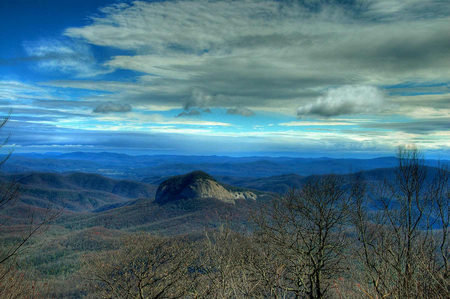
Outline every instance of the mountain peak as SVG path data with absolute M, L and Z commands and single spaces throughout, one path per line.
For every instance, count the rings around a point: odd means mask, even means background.
M 232 191 L 228 188 L 215 180 L 212 176 L 202 171 L 195 171 L 187 174 L 171 177 L 160 184 L 156 193 L 155 202 L 162 204 L 184 199 L 205 198 L 214 198 L 229 203 L 234 203 L 236 199 L 255 199 L 258 197 L 254 193 L 246 190 L 240 191 Z

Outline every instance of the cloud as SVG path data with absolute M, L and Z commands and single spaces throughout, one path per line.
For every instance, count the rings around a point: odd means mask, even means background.
M 305 126 L 352 126 L 356 125 L 355 123 L 342 121 L 332 121 L 328 122 L 318 121 L 291 121 L 293 122 L 283 123 L 278 124 L 281 126 L 293 127 L 300 126 L 300 127 Z
M 58 98 L 52 95 L 50 91 L 45 88 L 34 85 L 26 84 L 22 82 L 11 80 L 0 80 L 0 99 L 11 100 L 18 100 L 41 99 L 45 99 L 49 100 L 58 99 Z
M 34 123 L 10 122 L 8 128 L 12 135 L 11 144 L 29 148 L 38 147 L 60 147 L 76 145 L 91 151 L 93 146 L 95 150 L 117 151 L 137 149 L 145 149 L 146 153 L 156 150 L 161 153 L 186 154 L 203 154 L 207 155 L 221 153 L 225 154 L 246 152 L 251 154 L 275 152 L 287 154 L 301 152 L 307 154 L 319 150 L 329 154 L 334 151 L 342 151 L 348 154 L 353 151 L 358 152 L 362 150 L 372 150 L 382 148 L 392 151 L 397 144 L 391 144 L 389 136 L 379 136 L 365 137 L 365 142 L 354 141 L 352 134 L 306 132 L 262 132 L 230 133 L 219 133 L 208 130 L 195 131 L 183 130 L 171 130 L 167 127 L 155 127 L 155 131 L 151 130 L 143 132 L 129 131 L 125 129 L 118 131 L 111 131 L 108 127 L 101 130 L 84 130 Z M 406 135 L 400 135 L 401 141 L 405 143 Z M 171 133 L 162 133 L 166 130 Z
M 296 112 L 298 118 L 310 116 L 329 117 L 344 115 L 361 114 L 371 114 L 379 112 L 386 108 L 386 103 L 384 93 L 378 88 L 371 86 L 355 86 L 349 85 L 330 89 L 326 91 L 324 95 L 320 97 L 314 102 L 299 107 Z
M 227 110 L 226 114 L 235 115 L 239 115 L 247 117 L 256 115 L 255 114 L 255 113 L 249 109 L 245 107 L 239 106 L 235 107 L 237 108 L 231 108 Z
M 149 74 L 155 76 L 167 78 L 188 79 L 200 73 L 193 70 L 187 70 L 181 71 L 178 69 L 182 68 L 200 66 L 204 64 L 208 56 L 195 56 L 181 53 L 177 53 L 176 55 L 161 54 L 125 56 L 126 55 L 115 56 L 110 60 L 104 63 L 104 66 L 111 69 L 125 69 L 137 71 Z
M 401 131 L 406 133 L 423 135 L 427 135 L 433 132 L 450 132 L 450 118 L 446 118 L 430 119 L 423 119 L 411 121 L 399 122 L 376 123 L 372 124 L 365 124 L 361 125 L 361 127 L 373 129 L 381 129 L 386 130 Z
M 89 45 L 69 39 L 42 39 L 35 42 L 25 42 L 23 45 L 26 53 L 28 54 L 27 61 L 36 63 L 38 69 L 45 72 L 58 72 L 73 75 L 76 77 L 94 77 L 103 74 L 111 73 L 114 70 L 99 67 L 95 58 L 94 57 Z
M 199 116 L 203 113 L 213 114 L 209 107 L 213 106 L 218 107 L 225 105 L 229 102 L 229 98 L 221 94 L 213 95 L 203 89 L 198 87 L 194 87 L 191 91 L 191 95 L 184 100 L 183 108 L 184 112 L 179 113 L 176 117 L 182 117 Z M 194 108 L 202 109 L 201 112 L 198 110 Z
M 448 81 L 450 64 L 450 32 L 447 25 L 450 21 L 450 10 L 441 0 L 430 0 L 425 4 L 417 0 L 407 1 L 300 1 L 288 3 L 284 1 L 223 1 L 139 1 L 106 7 L 85 26 L 68 28 L 64 32 L 64 36 L 98 46 L 132 51 L 138 55 L 122 52 L 104 61 L 103 66 L 110 70 L 123 69 L 145 73 L 132 84 L 121 82 L 100 84 L 95 82 L 92 88 L 101 88 L 107 85 L 109 89 L 120 90 L 110 98 L 118 102 L 127 102 L 133 105 L 163 105 L 169 107 L 180 105 L 187 110 L 241 105 L 250 109 L 268 109 L 283 113 L 306 105 L 320 96 L 320 91 L 328 89 L 332 86 L 353 85 L 387 86 L 405 82 Z M 82 88 L 84 82 L 74 82 L 72 86 Z M 419 88 L 413 86 L 408 89 L 412 93 Z M 425 92 L 433 92 L 433 88 L 427 88 Z
M 359 147 L 366 148 L 380 144 L 387 148 L 399 141 L 428 141 L 432 144 L 445 146 L 449 136 L 433 139 L 425 135 L 450 131 L 444 120 L 440 123 L 430 120 L 448 115 L 450 52 L 450 6 L 443 0 L 421 1 L 417 0 L 295 1 L 257 0 L 235 1 L 231 0 L 205 1 L 186 0 L 182 1 L 127 1 L 128 4 L 112 5 L 104 8 L 83 26 L 67 28 L 62 38 L 42 40 L 23 44 L 28 55 L 24 61 L 47 73 L 46 78 L 78 77 L 78 80 L 54 80 L 33 86 L 0 84 L 0 98 L 17 105 L 46 108 L 38 110 L 16 110 L 29 116 L 43 113 L 43 119 L 58 115 L 57 110 L 89 114 L 90 118 L 68 117 L 68 124 L 53 118 L 54 125 L 89 130 L 114 127 L 120 130 L 149 130 L 147 124 L 159 122 L 155 126 L 173 123 L 172 131 L 189 126 L 216 126 L 210 133 L 250 134 L 248 140 L 255 136 L 250 124 L 242 118 L 233 118 L 231 124 L 203 122 L 199 117 L 172 117 L 183 109 L 181 116 L 206 112 L 223 107 L 228 114 L 252 115 L 254 111 L 266 111 L 259 119 L 275 124 L 273 135 L 257 135 L 282 151 L 295 138 L 311 148 Z M 92 110 L 106 99 L 114 103 L 128 103 L 133 113 L 91 114 Z M 371 123 L 337 118 L 333 123 L 329 117 L 341 115 L 362 115 L 354 117 L 370 119 Z M 93 76 L 116 70 L 114 74 L 103 80 L 79 80 L 80 77 Z M 315 122 L 293 121 L 292 114 L 297 109 L 298 118 L 327 118 Z M 392 113 L 397 113 L 402 124 L 384 124 Z M 144 119 L 151 111 L 161 111 L 161 118 Z M 354 123 L 345 133 L 342 126 L 347 123 Z M 427 118 L 427 122 L 419 123 L 416 118 Z M 33 127 L 33 119 L 25 123 Z M 79 144 L 73 139 L 70 144 Z M 121 127 L 122 122 L 129 125 Z
M 201 114 L 198 110 L 194 109 L 192 109 L 188 112 L 183 112 L 179 113 L 176 117 L 187 117 L 196 116 L 200 116 Z
M 419 0 L 412 0 L 408 1 L 398 0 L 379 0 L 375 1 L 368 2 L 368 10 L 366 14 L 369 16 L 383 16 L 383 21 L 389 21 L 401 19 L 406 20 L 420 16 L 426 16 L 429 18 L 436 18 L 446 16 L 450 13 L 450 9 L 448 5 L 445 1 L 433 0 L 426 2 Z
M 132 109 L 131 105 L 127 104 L 112 103 L 110 100 L 107 104 L 103 103 L 97 106 L 92 112 L 95 113 L 104 113 L 117 112 L 119 113 L 130 112 Z
M 232 153 L 267 154 L 286 155 L 302 153 L 306 155 L 313 154 L 331 155 L 339 151 L 349 156 L 363 152 L 371 152 L 378 156 L 382 150 L 386 154 L 392 154 L 396 146 L 413 142 L 426 149 L 450 149 L 450 144 L 448 140 L 448 119 L 442 119 L 441 124 L 434 123 L 442 128 L 441 132 L 428 134 L 403 132 L 385 127 L 378 131 L 374 127 L 366 130 L 294 130 L 280 131 L 275 129 L 271 132 L 269 128 L 264 131 L 231 131 L 232 126 L 228 124 L 202 122 L 186 118 L 161 118 L 151 115 L 149 121 L 160 121 L 162 127 L 153 124 L 140 129 L 131 122 L 142 122 L 134 117 L 128 117 L 126 121 L 119 115 L 103 115 L 98 117 L 116 117 L 117 124 L 106 122 L 101 125 L 85 129 L 77 123 L 68 124 L 62 123 L 51 124 L 41 123 L 36 119 L 23 119 L 19 118 L 8 123 L 7 130 L 12 133 L 11 144 L 15 144 L 32 150 L 33 146 L 50 146 L 81 145 L 85 147 L 95 146 L 95 150 L 118 151 L 130 149 L 161 150 L 161 153 L 180 153 L 203 154 Z M 227 130 L 198 129 L 198 125 L 207 126 L 228 126 Z M 418 123 L 417 129 L 429 126 L 429 123 Z M 172 126 L 172 124 L 182 124 L 183 127 Z M 412 124 L 406 123 L 404 129 Z M 145 124 L 148 120 L 142 120 Z M 185 127 L 188 125 L 196 127 Z
M 185 99 L 183 107 L 185 110 L 189 110 L 191 108 L 198 108 L 210 111 L 205 113 L 209 113 L 212 112 L 208 109 L 213 105 L 217 106 L 218 105 L 223 105 L 230 100 L 225 96 L 220 94 L 212 95 L 205 90 L 198 87 L 194 87 L 191 92 L 191 96 Z
M 376 75 L 379 70 L 385 72 L 388 64 L 401 64 L 402 68 L 389 67 L 387 71 L 391 75 L 400 73 L 408 77 L 408 71 L 426 71 L 427 76 L 436 76 L 431 72 L 434 66 L 442 75 L 445 68 L 438 63 L 448 57 L 448 23 L 449 9 L 442 0 L 424 2 L 416 1 L 352 1 L 343 3 L 339 1 L 303 1 L 292 3 L 280 1 L 196 1 L 134 2 L 130 5 L 112 6 L 103 9 L 100 16 L 93 17 L 91 25 L 69 28 L 63 34 L 73 38 L 80 38 L 94 45 L 113 47 L 125 50 L 136 50 L 140 54 L 133 56 L 125 55 L 115 56 L 107 64 L 112 67 L 133 69 L 163 76 L 201 76 L 205 68 L 223 66 L 224 59 L 230 63 L 229 68 L 236 68 L 236 73 L 246 68 L 247 64 L 271 66 L 273 78 L 277 78 L 273 71 L 282 66 L 287 69 L 287 74 L 293 78 L 292 71 L 307 72 L 328 70 L 331 76 L 337 78 L 339 73 L 353 74 L 355 70 L 382 81 L 382 76 Z M 315 57 L 320 57 L 325 60 L 311 60 Z M 360 80 L 369 79 L 360 76 Z
M 67 120 L 73 118 L 90 118 L 93 116 L 89 114 L 85 114 L 74 112 L 68 112 L 63 110 L 49 109 L 44 109 L 27 106 L 19 107 L 21 106 L 17 106 L 13 108 L 11 119 L 14 119 L 21 116 L 25 117 L 29 117 L 38 119 L 42 117 L 48 117 L 54 119 L 63 120 Z M 0 107 L 0 111 L 4 114 L 10 110 L 11 106 L 7 107 Z
M 61 110 L 62 109 L 90 109 L 91 112 L 93 108 L 98 107 L 98 103 L 96 102 L 77 100 L 34 100 L 32 104 L 36 107 L 44 108 L 57 109 Z
M 183 107 L 186 111 L 193 107 L 200 108 L 208 108 L 210 103 L 213 98 L 210 94 L 208 94 L 203 90 L 197 87 L 195 87 L 192 91 L 192 93 L 190 97 L 185 100 Z

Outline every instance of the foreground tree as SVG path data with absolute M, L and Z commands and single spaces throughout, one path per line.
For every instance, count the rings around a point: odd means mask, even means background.
M 437 210 L 436 214 L 436 222 L 435 226 L 439 228 L 435 238 L 437 239 L 438 253 L 438 259 L 440 262 L 437 270 L 435 273 L 434 278 L 438 287 L 438 291 L 450 298 L 450 220 L 450 170 L 448 166 L 444 165 L 440 165 L 439 169 L 439 173 L 436 180 L 434 182 L 434 186 L 435 193 L 433 194 L 436 201 L 436 206 Z
M 274 200 L 270 207 L 262 208 L 261 212 L 254 218 L 258 228 L 257 233 L 259 241 L 272 262 L 274 273 L 265 276 L 272 278 L 266 280 L 275 295 L 291 294 L 298 298 L 325 298 L 331 286 L 331 279 L 339 275 L 343 269 L 343 263 L 349 243 L 347 232 L 352 219 L 353 205 L 357 197 L 363 196 L 362 184 L 346 185 L 340 176 L 332 175 L 311 178 L 299 191 L 294 190 L 280 199 Z
M 198 279 L 196 289 L 195 298 L 258 298 L 267 297 L 261 280 L 261 277 L 256 270 L 260 263 L 260 252 L 253 242 L 252 238 L 233 231 L 227 225 L 222 225 L 218 229 L 206 232 L 205 239 L 202 243 L 202 249 L 199 255 L 201 274 Z
M 20 259 L 26 257 L 27 253 L 33 248 L 33 242 L 36 236 L 45 232 L 49 225 L 61 212 L 52 210 L 51 204 L 43 209 L 41 209 L 38 215 L 33 208 L 28 208 L 28 214 L 27 223 L 11 227 L 11 218 L 4 212 L 19 202 L 21 191 L 20 184 L 13 180 L 1 179 L 0 184 L 0 236 L 3 240 L 0 244 L 0 298 L 24 298 L 29 297 L 38 298 L 42 296 L 42 292 L 37 291 L 37 286 L 35 281 L 29 274 L 18 269 Z M 0 121 L 0 130 L 4 128 L 10 118 L 10 114 Z M 11 150 L 0 162 L 0 169 L 11 155 Z M 9 140 L 9 135 L 1 145 L 0 143 L 0 148 L 7 144 Z
M 169 239 L 148 235 L 139 235 L 124 238 L 119 250 L 99 253 L 88 256 L 85 261 L 86 269 L 84 275 L 88 280 L 92 298 L 181 298 L 191 294 L 196 276 L 198 272 L 193 247 L 181 238 L 173 238 Z
M 443 280 L 436 279 L 443 270 L 445 274 L 447 267 L 449 216 L 448 211 L 448 171 L 443 168 L 430 168 L 426 166 L 423 153 L 415 147 L 399 148 L 397 155 L 398 164 L 394 177 L 385 181 L 371 190 L 371 200 L 367 202 L 359 201 L 356 216 L 355 224 L 361 246 L 359 252 L 364 270 L 364 278 L 370 283 L 365 286 L 367 292 L 378 298 L 446 298 L 450 295 L 442 284 Z M 435 232 L 436 227 L 443 229 L 441 234 Z M 437 256 L 441 251 L 441 259 Z

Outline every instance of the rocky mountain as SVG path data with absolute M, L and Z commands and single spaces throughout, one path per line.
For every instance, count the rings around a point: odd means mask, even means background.
M 228 203 L 235 203 L 235 200 L 242 199 L 251 199 L 255 200 L 259 197 L 255 193 L 246 189 L 233 187 L 220 183 L 210 175 L 202 171 L 196 171 L 183 175 L 172 177 L 166 180 L 160 184 L 157 190 L 155 198 L 155 203 L 163 204 L 184 199 L 207 198 L 213 198 Z

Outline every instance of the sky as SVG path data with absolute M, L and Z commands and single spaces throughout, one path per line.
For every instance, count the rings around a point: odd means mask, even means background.
M 4 117 L 11 113 L 10 119 L 0 132 L 3 139 L 11 134 L 9 143 L 2 148 L 18 152 L 41 152 L 104 151 L 134 154 L 163 154 L 244 156 L 249 155 L 285 156 L 371 157 L 393 155 L 397 147 L 414 144 L 428 155 L 450 158 L 450 6 L 448 0 L 392 0 L 214 1 L 16 0 L 0 0 L 0 115 Z

